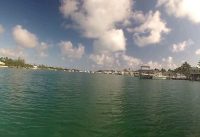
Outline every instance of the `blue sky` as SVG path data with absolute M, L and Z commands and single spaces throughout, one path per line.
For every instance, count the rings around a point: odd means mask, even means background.
M 21 57 L 26 59 L 30 63 L 81 69 L 118 69 L 129 68 L 136 69 L 141 65 L 145 64 L 149 65 L 153 68 L 174 68 L 180 65 L 183 61 L 187 61 L 195 67 L 200 57 L 200 41 L 199 37 L 200 33 L 200 3 L 196 0 L 162 0 L 108 0 L 43 0 L 0 0 L 0 56 L 7 56 L 13 58 Z

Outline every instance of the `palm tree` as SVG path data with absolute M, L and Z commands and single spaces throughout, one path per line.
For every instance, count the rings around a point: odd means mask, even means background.
M 181 67 L 176 68 L 175 71 L 177 73 L 184 74 L 185 76 L 189 77 L 190 73 L 190 71 L 191 65 L 189 63 L 185 62 L 181 65 Z

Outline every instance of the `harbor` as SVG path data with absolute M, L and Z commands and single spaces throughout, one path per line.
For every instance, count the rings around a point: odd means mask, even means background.
M 161 70 L 154 68 L 155 69 L 151 69 L 151 67 L 147 65 L 144 65 L 140 67 L 140 69 L 135 71 L 130 69 L 125 69 L 121 71 L 109 70 L 100 70 L 93 73 L 97 73 L 104 74 L 121 75 L 134 77 L 138 77 L 140 79 L 144 79 L 161 80 L 183 80 L 196 81 L 200 81 L 200 68 L 198 67 L 192 67 L 186 62 L 182 64 L 183 65 L 173 70 L 169 69 L 170 70 L 160 69 Z
M 1 57 L 0 60 L 0 68 L 15 68 L 22 69 L 41 70 L 61 71 L 73 73 L 75 72 L 82 73 L 88 73 L 93 74 L 97 73 L 98 74 L 117 75 L 128 76 L 133 77 L 137 77 L 141 79 L 145 79 L 162 80 L 185 80 L 196 81 L 200 81 L 200 68 L 198 67 L 192 67 L 186 62 L 184 62 L 181 66 L 176 68 L 173 70 L 169 69 L 167 70 L 163 68 L 161 69 L 153 68 L 149 67 L 151 66 L 145 65 L 140 66 L 140 69 L 136 70 L 132 70 L 131 68 L 120 70 L 99 70 L 95 71 L 87 70 L 82 70 L 76 69 L 70 68 L 72 69 L 61 67 L 57 67 L 42 65 L 37 65 L 27 64 L 24 59 L 19 58 L 17 59 L 16 60 L 5 57 L 6 58 Z
M 200 0 L 0 0 L 0 137 L 200 137 L 200 17 Z

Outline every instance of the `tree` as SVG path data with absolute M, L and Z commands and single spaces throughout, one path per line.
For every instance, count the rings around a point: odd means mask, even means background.
M 166 71 L 163 67 L 161 70 L 162 73 L 165 73 Z
M 26 64 L 24 59 L 20 58 L 20 57 L 17 59 L 13 59 L 6 57 L 2 57 L 1 56 L 0 61 L 5 63 L 6 66 L 15 67 L 22 67 L 31 68 L 34 67 L 30 64 Z
M 177 73 L 183 74 L 187 77 L 189 77 L 190 73 L 190 71 L 191 65 L 189 63 L 185 62 L 181 65 L 181 67 L 176 68 L 175 71 Z
M 173 70 L 169 69 L 168 68 L 168 72 L 173 72 Z

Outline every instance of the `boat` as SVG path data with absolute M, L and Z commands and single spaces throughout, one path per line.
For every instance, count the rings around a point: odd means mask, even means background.
M 141 78 L 139 79 L 153 79 L 153 76 L 148 74 L 142 73 L 141 73 L 139 77 Z
M 153 77 L 152 73 L 153 75 L 152 71 L 153 72 L 150 68 L 150 66 L 141 66 L 141 69 L 139 71 L 139 78 L 142 79 L 152 79 Z
M 158 73 L 153 75 L 153 79 L 160 80 L 165 80 L 169 77 L 162 75 L 162 73 Z

